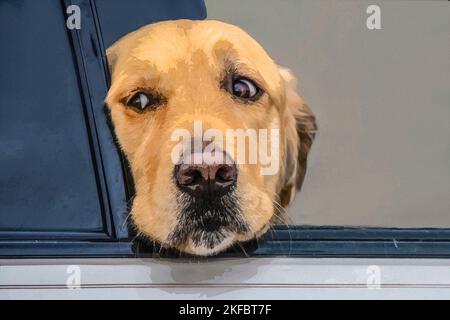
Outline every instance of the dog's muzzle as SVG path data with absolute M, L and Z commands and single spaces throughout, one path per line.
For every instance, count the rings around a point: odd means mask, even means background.
M 198 154 L 193 153 L 183 157 L 183 162 L 175 165 L 173 174 L 175 183 L 179 191 L 178 198 L 180 210 L 178 217 L 178 223 L 169 237 L 169 242 L 175 245 L 183 243 L 190 239 L 195 247 L 212 252 L 217 248 L 219 248 L 236 234 L 243 234 L 249 231 L 241 211 L 239 198 L 236 192 L 238 175 L 237 165 L 224 151 L 215 151 Z M 217 158 L 215 152 L 221 152 Z

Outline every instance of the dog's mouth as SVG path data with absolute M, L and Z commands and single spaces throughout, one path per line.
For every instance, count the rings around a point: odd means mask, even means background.
M 215 198 L 205 197 L 199 198 L 186 193 L 180 193 L 178 196 L 180 207 L 180 211 L 177 225 L 168 237 L 168 241 L 171 246 L 181 249 L 187 252 L 199 255 L 211 255 L 223 250 L 232 245 L 238 235 L 249 233 L 249 228 L 243 217 L 236 192 L 236 188 L 234 184 L 228 193 Z

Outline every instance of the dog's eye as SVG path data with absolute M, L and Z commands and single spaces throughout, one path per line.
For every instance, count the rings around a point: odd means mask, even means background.
M 239 78 L 235 80 L 234 79 L 232 86 L 232 92 L 235 97 L 246 100 L 250 100 L 254 99 L 259 95 L 261 90 L 255 83 L 248 79 L 244 78 Z
M 149 107 L 158 103 L 159 103 L 159 98 L 148 94 L 143 92 L 139 92 L 135 94 L 128 100 L 127 105 L 142 111 Z

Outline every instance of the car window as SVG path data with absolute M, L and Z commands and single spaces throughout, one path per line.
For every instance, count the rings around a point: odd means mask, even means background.
M 365 27 L 366 7 L 364 3 L 346 2 L 336 6 L 330 1 L 224 1 L 215 0 L 199 1 L 120 0 L 0 1 L 0 41 L 4 44 L 0 53 L 0 168 L 0 256 L 135 256 L 154 255 L 183 256 L 137 236 L 128 216 L 133 199 L 132 183 L 127 162 L 120 166 L 120 153 L 104 103 L 108 87 L 108 69 L 105 59 L 105 49 L 125 34 L 151 22 L 179 18 L 204 19 L 208 7 L 208 18 L 222 20 L 242 27 L 252 35 L 280 65 L 290 68 L 298 80 L 300 93 L 316 115 L 319 129 L 308 159 L 308 167 L 302 190 L 288 209 L 286 225 L 272 225 L 266 235 L 229 249 L 224 255 L 355 256 L 450 257 L 450 204 L 449 200 L 450 180 L 448 165 L 450 158 L 448 91 L 449 70 L 446 11 L 435 5 L 425 9 L 419 2 L 412 5 L 382 3 L 389 33 L 385 29 L 370 31 Z M 81 30 L 67 30 L 66 25 L 66 7 L 74 3 L 81 7 L 82 26 Z M 405 18 L 404 11 L 411 15 L 425 15 L 429 24 L 417 24 Z M 131 191 L 125 193 L 125 182 Z
M 51 1 L 0 1 L 0 40 L 3 45 L 0 54 L 1 67 L 0 78 L 1 98 L 0 119 L 0 231 L 35 231 L 100 232 L 105 228 L 95 169 L 91 153 L 91 143 L 87 127 L 85 110 L 72 48 L 67 28 L 62 27 L 66 24 L 62 8 Z

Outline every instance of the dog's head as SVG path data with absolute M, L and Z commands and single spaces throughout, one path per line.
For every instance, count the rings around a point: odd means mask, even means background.
M 112 84 L 106 100 L 120 145 L 130 164 L 136 191 L 131 213 L 134 223 L 142 234 L 167 246 L 198 255 L 214 254 L 237 242 L 248 240 L 264 233 L 283 207 L 291 201 L 296 189 L 300 188 L 306 169 L 306 161 L 316 128 L 314 116 L 296 92 L 296 83 L 289 71 L 277 67 L 261 46 L 240 28 L 217 21 L 196 21 L 180 20 L 152 24 L 126 36 L 111 47 L 107 53 L 111 70 Z

